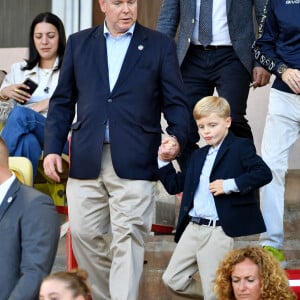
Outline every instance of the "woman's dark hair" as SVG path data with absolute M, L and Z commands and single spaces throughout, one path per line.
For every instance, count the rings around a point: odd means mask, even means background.
M 34 37 L 34 32 L 35 26 L 39 23 L 44 22 L 49 23 L 56 27 L 58 31 L 59 37 L 59 43 L 57 52 L 59 59 L 59 61 L 57 69 L 59 69 L 61 65 L 66 44 L 66 39 L 64 26 L 61 20 L 55 15 L 49 12 L 43 12 L 45 13 L 41 13 L 34 18 L 32 22 L 30 27 L 29 38 L 29 58 L 25 61 L 27 62 L 26 66 L 21 69 L 24 70 L 30 70 L 38 64 L 40 59 L 40 56 L 35 46 L 33 35 Z

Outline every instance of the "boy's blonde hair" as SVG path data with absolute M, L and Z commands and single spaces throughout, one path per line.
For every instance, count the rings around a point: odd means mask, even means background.
M 193 111 L 193 116 L 195 120 L 198 120 L 209 115 L 213 113 L 217 114 L 220 117 L 225 118 L 230 117 L 230 106 L 226 99 L 221 97 L 213 96 L 208 96 L 199 100 L 196 104 Z

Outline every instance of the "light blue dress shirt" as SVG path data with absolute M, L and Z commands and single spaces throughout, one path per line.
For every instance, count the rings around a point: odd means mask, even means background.
M 215 220 L 219 219 L 215 204 L 214 198 L 212 194 L 209 189 L 210 179 L 210 175 L 218 152 L 222 143 L 221 142 L 218 146 L 214 147 L 210 147 L 210 148 L 206 157 L 199 180 L 199 184 L 195 193 L 194 200 L 194 206 L 189 213 L 190 216 L 195 217 L 202 217 L 208 219 Z M 234 179 L 227 179 L 223 181 L 223 188 L 226 195 L 232 192 L 238 192 L 238 189 Z
M 116 37 L 111 35 L 104 22 L 104 35 L 106 39 L 107 55 L 108 66 L 109 78 L 110 91 L 112 91 L 118 78 L 121 68 L 125 58 L 133 33 L 135 26 L 135 24 L 132 25 L 128 31 L 123 34 Z M 106 125 L 105 138 L 105 142 L 109 144 L 109 121 L 108 119 Z

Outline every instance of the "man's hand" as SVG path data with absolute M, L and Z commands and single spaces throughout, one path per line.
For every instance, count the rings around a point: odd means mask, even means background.
M 59 173 L 62 173 L 62 159 L 60 155 L 56 154 L 49 154 L 44 158 L 43 163 L 44 171 L 47 176 L 56 182 L 60 182 L 60 178 Z
M 282 75 L 282 79 L 290 88 L 294 93 L 299 94 L 300 94 L 300 71 L 296 69 L 289 68 L 284 71 Z
M 258 67 L 254 67 L 253 70 L 252 74 L 254 82 L 253 83 L 253 88 L 262 87 L 266 85 L 270 82 L 271 73 L 270 73 L 262 67 L 256 66 Z
M 171 136 L 168 136 L 163 139 L 158 151 L 158 155 L 161 160 L 164 161 L 170 161 L 176 158 L 180 151 L 180 146 L 176 138 Z
M 223 179 L 219 179 L 214 181 L 209 184 L 209 189 L 211 193 L 215 196 L 217 196 L 221 194 L 224 194 L 223 185 Z

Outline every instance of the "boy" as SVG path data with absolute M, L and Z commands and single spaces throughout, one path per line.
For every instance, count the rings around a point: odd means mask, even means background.
M 217 299 L 212 290 L 212 284 L 218 264 L 227 252 L 233 248 L 233 237 L 255 234 L 265 231 L 265 226 L 260 209 L 257 189 L 271 181 L 272 177 L 270 169 L 256 153 L 255 147 L 250 139 L 236 137 L 228 130 L 231 124 L 230 107 L 228 103 L 224 98 L 212 96 L 202 98 L 195 106 L 193 115 L 199 129 L 199 133 L 207 145 L 193 152 L 187 168 L 186 173 L 177 173 L 172 164 L 164 163 L 167 159 L 169 150 L 173 146 L 168 143 L 163 143 L 158 150 L 159 166 L 158 177 L 170 194 L 176 194 L 183 191 L 182 201 L 178 221 L 175 239 L 178 243 L 163 277 L 164 282 L 173 292 L 192 298 L 198 298 L 202 295 L 201 290 L 203 290 L 204 299 L 209 300 Z M 195 280 L 192 276 L 199 270 L 202 288 L 199 281 Z

